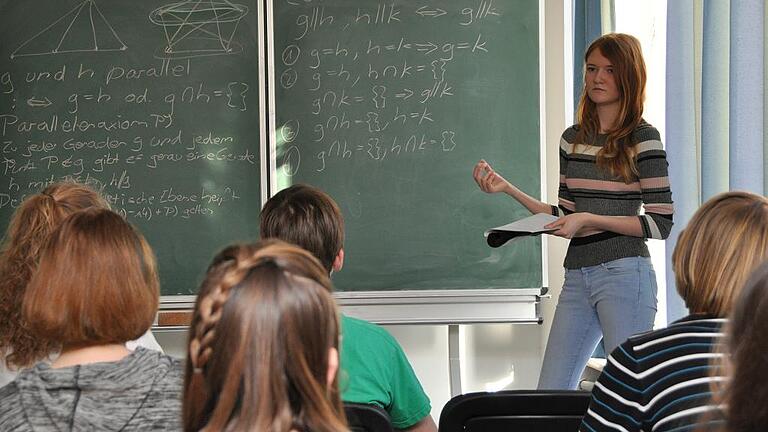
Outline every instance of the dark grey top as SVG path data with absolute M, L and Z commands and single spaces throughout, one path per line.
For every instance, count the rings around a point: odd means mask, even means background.
M 30 369 L 20 372 L 15 380 L 0 390 L 0 430 L 9 432 L 34 431 L 117 431 L 180 430 L 183 371 L 180 361 L 164 354 L 139 347 L 132 353 L 119 361 L 90 364 L 54 369 L 48 363 L 40 363 Z
M 629 184 L 597 166 L 597 156 L 606 142 L 606 135 L 599 135 L 593 139 L 587 139 L 588 143 L 577 142 L 578 126 L 573 126 L 564 131 L 560 144 L 560 180 L 558 196 L 558 206 L 552 206 L 552 215 L 561 216 L 578 212 L 588 212 L 598 215 L 639 217 L 643 237 L 635 237 L 607 231 L 594 231 L 584 236 L 571 239 L 564 262 L 564 268 L 574 269 L 592 266 L 627 257 L 641 256 L 650 257 L 645 239 L 667 239 L 672 228 L 674 211 L 668 173 L 668 164 L 658 130 L 643 120 L 628 138 L 636 153 L 635 160 L 637 172 Z

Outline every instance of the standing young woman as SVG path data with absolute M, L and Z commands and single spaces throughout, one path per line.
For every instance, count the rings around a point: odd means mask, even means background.
M 29 282 L 38 264 L 41 250 L 53 231 L 57 229 L 67 217 L 76 212 L 92 208 L 109 208 L 108 203 L 95 191 L 81 184 L 70 182 L 63 182 L 50 185 L 41 192 L 27 196 L 12 217 L 0 253 L 0 323 L 0 375 L 0 386 L 7 384 L 16 376 L 16 370 L 28 367 L 43 359 L 49 359 L 61 350 L 61 341 L 35 337 L 21 318 L 21 304 Z M 148 328 L 146 333 L 137 340 L 129 342 L 127 346 L 131 349 L 140 346 L 159 351 L 163 351 Z
M 281 241 L 271 240 L 248 246 L 235 246 L 225 249 L 214 258 L 199 292 L 190 329 L 190 339 L 184 386 L 183 424 L 186 431 L 200 431 L 342 432 L 347 430 L 336 378 L 339 362 L 338 351 L 340 334 L 339 319 L 328 274 L 317 259 L 305 250 Z
M 584 88 L 577 113 L 577 124 L 563 132 L 560 144 L 560 182 L 557 206 L 552 206 L 527 195 L 501 176 L 484 159 L 474 166 L 473 176 L 479 187 L 486 193 L 505 192 L 533 213 L 551 213 L 561 218 L 547 227 L 557 229 L 551 234 L 571 239 L 564 263 L 565 280 L 553 321 L 539 382 L 539 389 L 575 388 L 584 366 L 602 336 L 608 353 L 630 335 L 651 329 L 656 311 L 656 279 L 644 239 L 666 239 L 671 229 L 673 209 L 667 171 L 667 162 L 658 131 L 642 119 L 646 76 L 645 65 L 638 40 L 629 34 L 606 34 L 593 42 L 586 52 Z M 645 214 L 639 214 L 642 205 Z

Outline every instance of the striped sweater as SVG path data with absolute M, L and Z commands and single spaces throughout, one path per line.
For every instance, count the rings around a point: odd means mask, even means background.
M 679 432 L 693 430 L 698 419 L 709 419 L 709 426 L 722 422 L 722 416 L 711 400 L 712 392 L 710 384 L 725 380 L 714 369 L 713 360 L 723 358 L 720 345 L 724 338 L 721 328 L 727 320 L 701 315 L 692 315 L 675 322 L 666 328 L 634 336 L 614 350 L 594 388 L 590 404 L 579 430 L 583 432 L 610 431 L 675 431 Z
M 639 256 L 649 257 L 649 253 L 645 243 L 645 238 L 662 239 L 668 238 L 673 222 L 673 206 L 668 175 L 668 165 L 658 130 L 643 121 L 632 134 L 631 139 L 637 151 L 636 164 L 639 173 L 629 185 L 597 167 L 596 155 L 605 143 L 605 135 L 599 135 L 592 145 L 576 143 L 577 126 L 570 127 L 563 133 L 560 144 L 560 177 L 558 206 L 552 206 L 552 215 L 561 216 L 577 212 L 587 212 L 600 215 L 615 216 L 639 216 L 644 238 L 628 236 L 610 232 L 596 231 L 571 239 L 563 266 L 572 269 L 591 266 L 626 257 Z M 640 215 L 641 203 L 645 214 Z

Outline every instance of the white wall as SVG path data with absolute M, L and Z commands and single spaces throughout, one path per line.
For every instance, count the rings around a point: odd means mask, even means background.
M 542 150 L 545 156 L 546 164 L 544 177 L 547 185 L 546 196 L 548 202 L 556 203 L 559 184 L 559 142 L 563 131 L 574 122 L 571 96 L 573 92 L 572 61 L 572 12 L 570 0 L 544 0 L 545 7 L 544 44 L 545 75 L 544 79 L 545 87 L 544 110 L 546 114 L 544 127 L 545 135 L 545 144 Z M 551 325 L 551 321 L 564 279 L 564 271 L 562 266 L 567 246 L 567 240 L 550 236 L 545 236 L 548 263 L 547 272 L 551 298 L 542 302 L 543 328 L 541 334 L 542 347 L 545 347 Z
M 464 392 L 509 389 L 535 388 L 556 299 L 563 281 L 562 263 L 567 242 L 559 239 L 545 239 L 546 259 L 548 263 L 547 279 L 553 299 L 545 299 L 542 304 L 543 325 L 495 324 L 462 326 L 460 333 L 462 344 L 462 383 Z M 558 144 L 561 133 L 572 121 L 572 113 L 567 111 L 566 95 L 570 95 L 566 74 L 570 69 L 570 60 L 566 59 L 566 48 L 570 49 L 570 41 L 566 44 L 566 34 L 570 40 L 570 0 L 542 0 L 544 21 L 541 33 L 543 44 L 543 77 L 545 88 L 543 95 L 544 161 L 542 168 L 546 180 L 546 194 L 550 203 L 557 197 L 558 177 Z M 437 423 L 442 406 L 450 399 L 448 365 L 448 326 L 414 326 L 400 325 L 386 327 L 402 345 L 432 402 L 432 415 Z M 185 357 L 186 332 L 155 333 L 158 341 L 170 355 Z
M 425 391 L 429 395 L 432 405 L 432 416 L 437 424 L 440 411 L 450 398 L 448 358 L 448 333 L 447 326 L 428 326 L 394 325 L 396 326 L 384 326 L 398 341 L 403 347 Z

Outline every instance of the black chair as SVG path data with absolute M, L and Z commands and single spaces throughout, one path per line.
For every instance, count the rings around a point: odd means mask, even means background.
M 578 430 L 581 420 L 588 408 L 591 393 L 582 391 L 551 391 L 523 390 L 521 391 L 504 391 L 492 393 L 472 393 L 456 396 L 445 405 L 440 416 L 439 425 L 439 432 L 494 432 L 507 431 L 524 432 L 528 431 L 543 432 L 574 432 Z
M 351 432 L 394 432 L 390 419 L 386 411 L 378 406 L 366 404 L 351 403 L 343 402 L 344 409 L 347 419 L 349 428 Z

